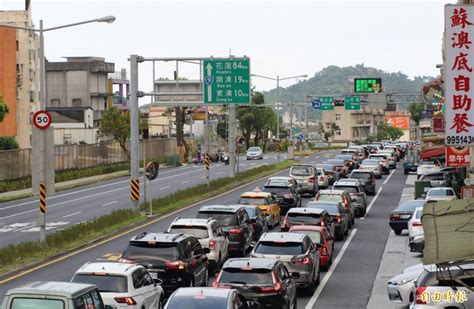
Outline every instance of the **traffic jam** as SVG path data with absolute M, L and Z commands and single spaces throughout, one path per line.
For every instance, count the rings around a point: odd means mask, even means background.
M 324 273 L 330 268 L 336 256 L 335 242 L 343 242 L 355 225 L 365 223 L 359 219 L 365 217 L 368 207 L 368 196 L 377 194 L 376 181 L 397 167 L 409 144 L 404 142 L 386 142 L 358 146 L 352 145 L 321 164 L 295 164 L 290 168 L 287 176 L 278 176 L 267 178 L 265 185 L 248 192 L 242 192 L 233 205 L 203 205 L 198 211 L 196 217 L 176 217 L 165 231 L 142 232 L 128 241 L 118 261 L 96 261 L 87 263 L 75 272 L 70 282 L 84 284 L 84 288 L 76 292 L 84 296 L 71 298 L 76 304 L 76 308 L 101 308 L 97 305 L 101 298 L 106 308 L 297 308 L 298 295 L 310 296 L 314 294 Z M 57 282 L 35 282 L 6 292 L 4 303 L 15 300 L 15 296 L 28 291 L 46 291 L 65 286 Z M 56 308 L 54 300 L 25 298 L 16 298 L 19 308 Z M 391 216 L 390 226 L 396 229 L 395 221 Z M 71 285 L 70 290 L 78 289 L 77 285 Z M 92 291 L 86 287 L 97 286 Z

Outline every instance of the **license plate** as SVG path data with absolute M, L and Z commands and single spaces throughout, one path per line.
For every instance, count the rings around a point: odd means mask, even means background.
M 154 279 L 158 279 L 158 274 L 155 272 L 150 272 L 150 274 L 153 280 Z
M 403 219 L 408 219 L 412 216 L 410 215 L 401 215 L 400 218 Z

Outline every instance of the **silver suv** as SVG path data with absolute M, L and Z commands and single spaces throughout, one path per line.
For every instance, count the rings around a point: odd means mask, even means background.
M 313 197 L 317 192 L 319 188 L 318 187 L 317 179 L 318 175 L 316 167 L 312 165 L 308 164 L 300 164 L 294 165 L 290 168 L 289 176 L 295 178 L 299 185 L 299 193 L 302 195 L 306 193 L 311 195 Z
M 250 255 L 251 257 L 277 259 L 283 262 L 289 272 L 293 273 L 295 272 L 299 274 L 299 278 L 297 282 L 298 287 L 306 288 L 308 293 L 313 293 L 320 280 L 320 255 L 318 250 L 311 240 L 309 236 L 305 234 L 278 232 L 264 233 L 260 238 Z
M 186 218 L 181 218 L 177 217 L 170 225 L 168 229 L 169 233 L 177 234 L 181 233 L 191 235 L 197 238 L 202 248 L 208 248 L 211 250 L 207 255 L 211 268 L 215 271 L 219 270 L 228 257 L 228 240 L 217 220 L 210 218 L 206 219 Z

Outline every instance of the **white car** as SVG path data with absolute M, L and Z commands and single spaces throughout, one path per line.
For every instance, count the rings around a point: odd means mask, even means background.
M 263 159 L 263 150 L 259 147 L 251 147 L 247 150 L 246 154 L 246 158 L 247 160 L 256 159 Z
M 382 176 L 382 168 L 380 164 L 378 159 L 364 159 L 359 167 L 359 169 L 363 170 L 367 170 L 373 172 L 373 173 L 377 179 L 380 179 Z
M 329 186 L 329 178 L 326 171 L 322 168 L 317 168 L 317 177 L 318 187 L 321 189 L 327 189 Z
M 406 269 L 400 274 L 390 279 L 387 284 L 387 292 L 389 300 L 393 303 L 397 305 L 405 306 L 409 306 L 413 302 L 415 298 L 414 291 L 416 281 L 420 275 L 423 271 L 423 264 L 417 264 L 417 265 L 410 267 Z
M 437 187 L 433 188 L 430 188 L 426 194 L 426 198 L 425 199 L 429 201 L 451 201 L 457 199 L 455 192 L 451 187 Z
M 219 270 L 228 257 L 228 250 L 229 242 L 217 220 L 210 218 L 206 219 L 186 218 L 181 218 L 177 217 L 170 225 L 168 229 L 168 233 L 178 234 L 181 233 L 193 236 L 197 238 L 202 248 L 209 248 L 210 251 L 207 255 L 211 269 L 215 271 Z
M 421 175 L 431 173 L 437 172 L 441 169 L 439 165 L 439 162 L 436 162 L 432 160 L 421 160 L 418 164 L 417 172 L 417 176 L 418 180 L 421 176 Z
M 415 252 L 423 253 L 424 247 L 424 231 L 421 219 L 422 214 L 423 210 L 423 207 L 418 207 L 414 210 L 413 214 L 408 222 L 409 238 L 409 243 L 410 251 Z
M 108 305 L 114 308 L 140 309 L 147 308 L 163 308 L 164 300 L 164 292 L 160 284 L 159 278 L 154 280 L 145 267 L 137 264 L 131 264 L 112 262 L 96 262 L 83 265 L 74 275 L 71 281 L 78 283 L 85 283 L 97 285 L 102 298 L 105 305 Z

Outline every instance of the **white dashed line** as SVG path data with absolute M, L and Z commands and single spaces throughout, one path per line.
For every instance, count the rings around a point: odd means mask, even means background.
M 395 170 L 394 168 L 390 174 L 383 183 L 384 184 L 386 184 L 395 171 Z
M 191 182 L 189 181 L 191 180 L 187 180 L 180 183 L 184 184 Z
M 114 201 L 100 205 L 102 206 L 106 206 L 117 203 L 117 201 Z
M 63 218 L 65 218 L 73 216 L 81 213 L 81 211 L 67 215 L 63 216 Z
M 369 212 L 372 207 L 379 196 L 383 188 L 384 187 L 380 187 L 378 190 L 377 194 L 375 196 L 372 200 L 370 204 L 366 210 L 366 213 L 364 217 L 360 218 L 361 220 L 365 219 Z
M 160 190 L 163 190 L 168 189 L 171 187 L 169 186 L 164 186 L 166 187 L 161 187 Z

